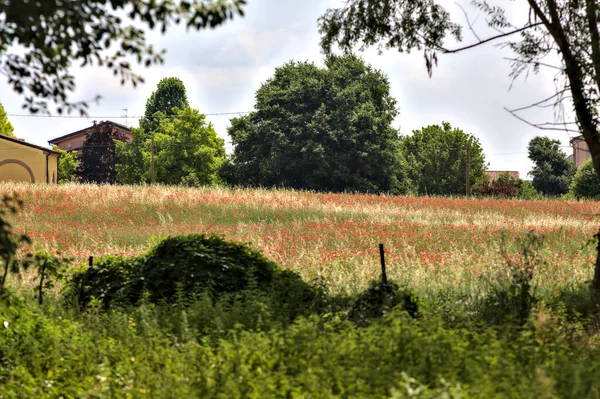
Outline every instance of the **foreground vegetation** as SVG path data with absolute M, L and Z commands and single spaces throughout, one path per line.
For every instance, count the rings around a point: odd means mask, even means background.
M 273 398 L 388 397 L 398 398 L 477 397 L 600 397 L 597 324 L 588 299 L 594 247 L 590 239 L 597 228 L 596 203 L 555 201 L 506 201 L 320 194 L 290 191 L 78 186 L 40 187 L 4 184 L 0 192 L 18 191 L 26 206 L 10 219 L 18 231 L 34 237 L 29 250 L 45 249 L 75 259 L 56 289 L 46 290 L 43 305 L 37 304 L 38 271 L 33 268 L 12 279 L 0 302 L 0 397 L 128 398 L 235 397 Z M 380 282 L 377 243 L 385 243 L 389 277 L 394 283 Z M 162 239 L 165 235 L 215 232 L 233 241 L 253 242 L 249 247 L 237 247 L 209 235 Z M 197 270 L 209 272 L 195 282 L 194 264 L 212 265 Z M 229 264 L 249 277 L 230 279 Z M 89 255 L 96 257 L 92 269 L 84 266 Z M 122 257 L 99 257 L 119 253 Z

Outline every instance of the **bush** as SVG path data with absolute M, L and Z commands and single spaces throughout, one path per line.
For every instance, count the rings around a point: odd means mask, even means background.
M 139 278 L 141 265 L 138 259 L 119 256 L 109 256 L 97 257 L 93 264 L 81 271 L 76 271 L 72 277 L 69 289 L 71 296 L 75 296 L 81 305 L 87 305 L 94 297 L 107 306 L 111 303 L 126 303 L 138 300 L 143 290 L 143 281 Z
M 578 199 L 600 199 L 600 178 L 594 168 L 592 160 L 588 160 L 580 166 L 575 175 L 568 192 Z
M 523 182 L 521 179 L 512 177 L 509 173 L 503 173 L 496 179 L 492 179 L 488 176 L 474 188 L 474 194 L 478 196 L 486 196 L 502 198 L 513 198 L 519 196 L 522 191 Z
M 78 299 L 80 304 L 87 305 L 93 297 L 99 300 L 106 306 L 112 303 L 136 304 L 145 292 L 149 301 L 154 303 L 162 301 L 172 302 L 180 295 L 188 296 L 207 291 L 213 299 L 228 293 L 235 293 L 251 288 L 261 292 L 268 292 L 274 288 L 282 296 L 278 299 L 284 304 L 294 301 L 293 306 L 298 306 L 297 301 L 312 301 L 316 295 L 316 290 L 308 285 L 295 273 L 280 270 L 275 263 L 267 259 L 259 252 L 246 245 L 229 242 L 218 236 L 196 235 L 168 237 L 141 256 L 128 258 L 111 256 L 99 258 L 92 266 L 74 275 L 70 284 L 71 291 Z
M 416 317 L 418 313 L 418 306 L 416 298 L 412 292 L 407 290 L 402 290 L 396 283 L 390 282 L 385 283 L 378 280 L 371 283 L 367 290 L 363 293 L 358 295 L 353 302 L 349 312 L 349 319 L 359 326 L 367 326 L 375 319 L 380 318 L 397 306 L 408 312 L 411 317 Z

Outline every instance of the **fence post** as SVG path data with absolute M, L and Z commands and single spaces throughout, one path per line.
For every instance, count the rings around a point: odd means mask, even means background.
M 385 261 L 384 245 L 381 242 L 379 245 L 380 258 L 382 273 L 382 280 L 384 284 L 387 284 L 387 279 Z

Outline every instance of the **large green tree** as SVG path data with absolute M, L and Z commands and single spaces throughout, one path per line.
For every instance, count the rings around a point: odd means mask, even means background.
M 5 110 L 3 107 L 1 103 L 0 104 L 0 134 L 12 137 L 16 137 L 14 134 L 14 128 L 13 126 L 9 120 Z
M 122 162 L 117 167 L 117 178 L 119 182 L 128 184 L 143 182 L 148 183 L 152 182 L 152 155 L 154 151 L 154 164 L 155 182 L 165 184 L 209 185 L 217 182 L 217 172 L 221 163 L 225 159 L 224 140 L 218 137 L 211 123 L 207 122 L 206 117 L 198 111 L 188 107 L 180 110 L 175 109 L 175 117 L 160 119 L 158 126 L 149 137 L 142 128 L 136 128 L 131 130 L 134 140 L 130 143 L 117 143 L 117 153 Z M 136 157 L 141 154 L 141 165 L 128 162 L 132 157 Z
M 261 86 L 256 95 L 255 113 L 232 119 L 228 132 L 235 147 L 232 159 L 239 185 L 276 186 L 323 191 L 404 192 L 398 133 L 391 124 L 397 114 L 396 101 L 391 95 L 387 77 L 356 56 L 328 57 L 325 67 L 321 68 L 309 62 L 290 62 L 276 69 L 273 77 Z
M 402 139 L 401 149 L 406 159 L 408 176 L 412 184 L 413 190 L 419 194 L 448 195 L 464 195 L 466 191 L 466 174 L 467 148 L 470 142 L 470 185 L 474 186 L 475 182 L 482 179 L 487 165 L 485 161 L 483 150 L 477 138 L 464 132 L 460 129 L 452 127 L 450 123 L 445 122 L 441 125 L 431 125 L 413 132 L 412 136 L 407 136 Z
M 160 80 L 156 89 L 147 100 L 144 116 L 140 121 L 140 128 L 135 130 L 132 143 L 119 149 L 122 165 L 120 166 L 119 181 L 123 183 L 135 184 L 144 181 L 150 182 L 150 178 L 144 178 L 148 176 L 143 152 L 149 140 L 155 135 L 161 120 L 174 117 L 178 111 L 189 107 L 186 89 L 182 81 L 176 77 L 168 77 Z
M 574 163 L 569 160 L 565 154 L 560 148 L 560 141 L 551 139 L 547 137 L 538 136 L 531 140 L 528 147 L 529 157 L 534 163 L 534 167 L 530 173 L 533 179 L 532 183 L 536 190 L 547 195 L 556 196 L 567 193 L 573 177 L 577 169 Z
M 600 119 L 597 110 L 600 103 L 600 8 L 597 0 L 525 0 L 528 7 L 524 9 L 522 16 L 507 12 L 506 8 L 514 3 L 503 0 L 473 0 L 472 5 L 480 12 L 487 14 L 487 22 L 494 32 L 490 37 L 476 37 L 473 43 L 450 49 L 443 41 L 448 37 L 461 40 L 461 26 L 452 20 L 449 13 L 434 0 L 349 0 L 341 7 L 328 10 L 319 21 L 324 52 L 330 52 L 336 45 L 349 52 L 357 43 L 364 47 L 373 45 L 396 49 L 400 52 L 423 51 L 429 74 L 438 61 L 438 53 L 455 54 L 492 42 L 512 50 L 515 56 L 512 62 L 512 78 L 527 72 L 536 72 L 544 67 L 552 68 L 556 74 L 554 79 L 559 85 L 556 94 L 534 105 L 553 104 L 559 106 L 566 100 L 572 104 L 576 117 L 574 122 L 567 121 L 570 130 L 582 133 L 589 148 L 596 173 L 600 175 Z M 600 243 L 592 287 L 594 301 L 600 302 Z M 563 129 L 552 121 L 534 125 L 544 129 Z M 558 55 L 559 65 L 547 65 L 548 55 Z M 467 20 L 468 29 L 473 29 L 472 23 Z
M 0 0 L 0 69 L 16 92 L 24 96 L 26 106 L 31 112 L 47 111 L 48 101 L 56 102 L 58 112 L 76 110 L 84 113 L 88 102 L 73 102 L 68 97 L 75 89 L 75 78 L 70 70 L 73 65 L 95 65 L 107 68 L 120 78 L 122 84 L 130 81 L 134 86 L 143 80 L 142 76 L 133 70 L 131 61 L 147 66 L 162 62 L 164 50 L 156 49 L 146 39 L 146 30 L 159 28 L 163 34 L 169 26 L 181 23 L 192 29 L 214 28 L 238 15 L 242 15 L 246 0 L 186 0 L 182 1 L 86 0 L 81 1 L 43 0 L 25 3 L 12 0 Z

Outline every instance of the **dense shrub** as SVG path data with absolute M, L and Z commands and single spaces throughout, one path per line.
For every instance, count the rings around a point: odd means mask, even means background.
M 356 296 L 352 303 L 348 316 L 350 320 L 360 326 L 365 326 L 371 323 L 375 319 L 380 318 L 397 306 L 407 311 L 412 317 L 416 317 L 418 312 L 418 306 L 416 298 L 412 292 L 408 290 L 402 290 L 395 282 L 389 282 L 385 283 L 378 280 L 371 283 L 366 291 Z
M 592 160 L 588 160 L 582 164 L 577 171 L 572 181 L 569 191 L 576 199 L 600 199 L 600 177 L 596 172 L 593 165 Z
M 521 179 L 512 177 L 509 173 L 503 173 L 496 179 L 492 179 L 487 175 L 483 180 L 474 187 L 474 194 L 478 196 L 488 196 L 502 198 L 513 198 L 519 196 L 522 190 L 523 182 Z
M 179 295 L 192 295 L 202 292 L 207 292 L 215 299 L 224 294 L 238 292 L 250 288 L 263 292 L 276 288 L 282 296 L 282 303 L 294 299 L 302 301 L 309 301 L 315 298 L 315 290 L 303 281 L 297 274 L 279 269 L 277 265 L 246 245 L 229 242 L 218 236 L 194 235 L 166 238 L 143 255 L 129 258 L 119 257 L 104 257 L 99 259 L 90 267 L 74 275 L 71 282 L 71 292 L 75 294 L 80 304 L 87 305 L 93 296 L 107 306 L 116 301 L 122 303 L 134 304 L 139 301 L 144 293 L 151 302 L 167 301 L 171 302 Z
M 95 259 L 92 265 L 74 273 L 70 282 L 69 293 L 75 296 L 81 305 L 87 305 L 93 297 L 106 305 L 117 302 L 122 303 L 129 303 L 130 301 L 138 299 L 143 289 L 143 281 L 139 278 L 142 265 L 139 258 L 130 258 L 119 256 L 113 256 L 107 255 Z

